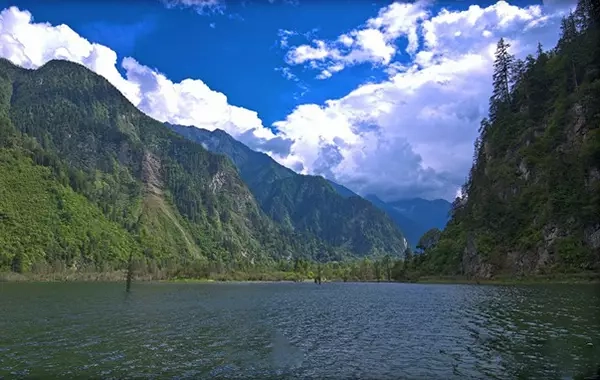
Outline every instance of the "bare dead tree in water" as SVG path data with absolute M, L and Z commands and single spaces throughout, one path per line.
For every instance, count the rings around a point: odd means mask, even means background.
M 318 264 L 318 269 L 317 280 L 316 282 L 320 285 L 322 281 L 322 269 L 320 261 Z
M 126 292 L 129 292 L 131 287 L 131 283 L 133 275 L 133 252 L 131 252 L 129 258 L 127 271 L 126 280 Z

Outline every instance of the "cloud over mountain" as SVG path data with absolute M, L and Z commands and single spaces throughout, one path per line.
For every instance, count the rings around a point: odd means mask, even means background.
M 305 45 L 291 46 L 287 40 L 280 45 L 288 50 L 286 74 L 292 79 L 295 70 L 314 70 L 316 76 L 325 80 L 352 66 L 366 64 L 387 73 L 387 79 L 374 83 L 364 83 L 340 99 L 331 99 L 321 104 L 301 104 L 271 128 L 265 126 L 255 111 L 229 104 L 225 94 L 212 90 L 201 79 L 190 79 L 174 82 L 158 71 L 130 57 L 119 58 L 111 48 L 86 40 L 68 26 L 37 23 L 28 11 L 12 7 L 0 12 L 0 55 L 21 66 L 35 69 L 52 59 L 65 59 L 81 63 L 109 80 L 137 107 L 154 118 L 176 124 L 193 125 L 210 130 L 220 128 L 254 148 L 267 152 L 284 165 L 303 173 L 322 174 L 361 193 L 373 193 L 385 200 L 412 196 L 453 198 L 471 164 L 472 146 L 480 120 L 486 113 L 490 90 L 493 53 L 497 41 L 502 35 L 511 42 L 513 51 L 520 56 L 533 52 L 539 40 L 545 46 L 552 46 L 558 37 L 560 16 L 568 7 L 563 5 L 550 7 L 530 6 L 522 8 L 501 1 L 486 8 L 474 5 L 463 11 L 434 11 L 422 2 L 408 4 L 396 3 L 381 9 L 376 17 L 368 19 L 354 30 L 343 31 L 333 40 L 315 38 Z M 189 6 L 211 6 L 211 1 L 187 1 Z M 125 75 L 121 75 L 117 65 L 121 66 Z

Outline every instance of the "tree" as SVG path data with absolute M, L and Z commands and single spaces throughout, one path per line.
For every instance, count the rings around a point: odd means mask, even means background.
M 536 53 L 536 56 L 538 59 L 544 55 L 545 55 L 543 48 L 543 44 L 542 46 L 541 42 L 538 42 Z
M 425 253 L 436 245 L 440 238 L 442 233 L 438 228 L 433 228 L 429 230 L 420 238 L 416 248 L 422 252 L 420 253 Z
M 578 31 L 585 30 L 593 26 L 593 4 L 592 0 L 580 0 L 577 5 L 573 16 L 574 24 Z
M 404 252 L 405 264 L 406 262 L 405 266 L 406 268 L 410 268 L 410 264 L 412 263 L 413 258 L 413 254 L 412 250 L 409 245 Z
M 493 78 L 493 89 L 492 96 L 490 99 L 490 118 L 493 122 L 495 120 L 498 112 L 502 107 L 502 106 L 510 103 L 510 81 L 514 58 L 508 51 L 510 44 L 506 42 L 503 37 L 498 42 L 495 56 Z
M 23 273 L 23 269 L 24 265 L 23 260 L 23 255 L 20 251 L 18 253 L 14 255 L 12 261 L 11 266 L 11 270 L 16 273 Z
M 397 260 L 394 264 L 391 271 L 391 275 L 393 279 L 397 281 L 401 281 L 404 280 L 406 272 L 405 265 L 405 263 L 401 260 Z
M 376 261 L 373 263 L 375 279 L 378 282 L 380 282 L 382 273 L 382 262 L 380 261 Z
M 392 273 L 392 260 L 390 255 L 387 255 L 383 257 L 382 261 L 382 265 L 384 269 L 387 281 L 391 281 Z
M 561 21 L 561 36 L 558 42 L 558 48 L 565 53 L 565 55 L 569 57 L 569 71 L 571 72 L 573 88 L 578 88 L 577 72 L 576 67 L 581 59 L 577 53 L 579 50 L 575 43 L 579 34 L 578 31 L 576 18 L 574 14 L 570 13 L 568 17 L 563 17 Z

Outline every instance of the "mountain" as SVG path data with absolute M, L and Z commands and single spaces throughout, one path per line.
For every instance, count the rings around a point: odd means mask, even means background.
M 304 257 L 323 260 L 340 259 L 347 255 L 363 255 L 376 252 L 401 254 L 402 237 L 398 231 L 375 221 L 387 221 L 381 215 L 364 207 L 360 200 L 352 200 L 346 203 L 331 201 L 331 217 L 316 225 L 320 211 L 299 203 L 297 214 L 287 215 L 305 230 L 327 236 L 337 249 L 310 234 L 294 231 L 275 222 L 264 212 L 228 158 L 208 151 L 140 112 L 109 81 L 80 65 L 65 61 L 51 61 L 36 70 L 25 70 L 0 58 L 0 271 L 11 269 L 19 272 L 60 267 L 99 269 L 123 268 L 131 254 L 145 265 L 163 267 L 209 261 L 239 268 L 291 257 Z M 330 201 L 331 188 L 314 186 L 318 178 L 307 179 L 305 185 L 297 186 L 293 175 L 285 178 L 285 171 L 276 166 L 269 172 L 285 181 L 271 196 L 270 210 L 293 205 L 295 201 L 303 200 L 308 204 Z M 336 221 L 332 228 L 328 221 Z
M 240 170 L 241 175 L 263 207 L 266 212 L 277 220 L 287 223 L 292 228 L 298 227 L 288 216 L 298 211 L 288 209 L 275 211 L 273 204 L 269 203 L 273 194 L 269 192 L 283 182 L 279 180 L 294 178 L 300 181 L 295 185 L 302 186 L 312 182 L 312 186 L 327 188 L 328 183 L 341 197 L 346 198 L 348 202 L 353 200 L 358 202 L 361 197 L 346 187 L 329 180 L 324 180 L 320 177 L 298 175 L 291 170 L 279 164 L 266 154 L 254 151 L 221 130 L 209 131 L 198 128 L 167 124 L 171 129 L 193 141 L 198 142 L 211 151 L 227 155 Z M 364 198 L 382 211 L 394 222 L 413 249 L 422 235 L 433 227 L 443 229 L 448 219 L 448 214 L 451 204 L 443 199 L 431 201 L 418 198 L 385 203 L 374 195 L 369 195 Z M 328 193 L 330 200 L 342 201 L 338 197 Z M 324 211 L 326 202 L 319 202 L 320 209 Z M 309 220 L 306 224 L 317 223 L 322 223 L 318 220 Z M 366 202 L 362 202 L 362 207 L 370 208 Z M 381 218 L 376 222 L 386 223 Z M 294 208 L 294 203 L 288 206 Z
M 329 184 L 335 189 L 337 193 L 346 198 L 352 197 L 354 196 L 358 196 L 358 195 L 346 187 L 342 185 L 336 183 L 332 181 L 328 180 Z
M 389 217 L 366 200 L 339 185 L 335 185 L 319 176 L 300 175 L 282 166 L 265 154 L 254 151 L 221 130 L 209 131 L 193 127 L 167 124 L 172 130 L 194 142 L 200 143 L 210 151 L 223 154 L 230 158 L 239 170 L 240 176 L 248 186 L 266 214 L 288 229 L 313 236 L 336 248 L 348 250 L 362 256 L 371 254 L 385 254 L 402 255 L 406 247 L 404 236 Z M 348 196 L 344 197 L 338 193 L 340 188 Z
M 399 227 L 404 234 L 412 249 L 414 250 L 419 240 L 426 232 L 432 228 L 443 229 L 448 221 L 451 204 L 444 200 L 440 199 L 431 201 L 420 198 L 407 199 L 390 202 L 384 202 L 375 195 L 371 194 L 364 197 L 369 201 L 382 210 L 386 212 Z
M 387 203 L 383 201 L 376 196 L 371 194 L 364 197 L 374 205 L 388 214 L 393 221 L 397 224 L 404 234 L 410 247 L 414 250 L 419 238 L 427 231 L 427 228 L 404 214 Z
M 412 220 L 428 229 L 435 228 L 442 230 L 446 225 L 449 219 L 449 213 L 451 209 L 451 203 L 443 199 L 427 200 L 420 198 L 413 198 L 411 199 L 405 199 L 389 202 L 387 204 L 396 210 Z
M 600 17 L 593 9 L 595 2 L 580 1 L 575 12 L 563 19 L 561 36 L 556 47 L 546 52 L 539 48 L 537 54 L 521 61 L 510 55 L 505 40 L 499 40 L 494 67 L 494 89 L 490 102 L 490 114 L 481 124 L 480 135 L 476 142 L 474 162 L 463 191 L 466 196 L 454 202 L 451 219 L 436 245 L 423 257 L 420 270 L 426 273 L 462 274 L 470 277 L 487 278 L 499 275 L 518 276 L 535 274 L 592 271 L 600 268 L 600 106 Z
M 420 198 L 404 199 L 391 202 L 385 202 L 373 194 L 368 194 L 364 198 L 369 201 L 375 206 L 386 213 L 396 224 L 402 232 L 408 242 L 410 247 L 414 250 L 420 238 L 429 230 L 433 228 L 437 228 L 441 230 L 445 227 L 449 219 L 449 214 L 451 207 L 451 203 L 443 199 L 427 200 Z M 329 181 L 333 188 L 341 195 L 345 197 L 359 196 L 347 188 L 332 181 Z

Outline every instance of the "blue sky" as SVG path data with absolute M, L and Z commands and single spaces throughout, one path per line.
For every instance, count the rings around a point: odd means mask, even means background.
M 559 13 L 565 11 L 564 1 L 554 7 L 536 2 L 484 2 L 456 1 L 405 4 L 386 1 L 233 1 L 215 4 L 217 0 L 122 1 L 1 1 L 0 42 L 8 40 L 0 54 L 17 64 L 34 68 L 55 57 L 77 61 L 106 77 L 143 111 L 160 120 L 212 129 L 222 128 L 250 146 L 267 152 L 280 162 L 300 172 L 325 175 L 363 194 L 374 193 L 387 200 L 417 196 L 452 199 L 468 171 L 479 120 L 485 115 L 489 88 L 489 48 L 501 35 L 513 39 L 516 55 L 528 54 L 540 40 L 549 48 L 557 40 Z M 451 92 L 447 82 L 459 86 Z M 446 83 L 442 89 L 435 89 L 435 84 Z M 73 33 L 59 28 L 64 23 Z M 35 40 L 33 32 L 43 36 Z M 462 68 L 472 64 L 471 71 Z
M 1 9 L 13 5 L 30 11 L 37 22 L 48 22 L 54 25 L 66 24 L 86 39 L 111 47 L 121 57 L 131 56 L 145 65 L 158 69 L 175 82 L 188 78 L 201 78 L 211 89 L 225 93 L 232 104 L 255 110 L 267 126 L 289 114 L 299 102 L 320 103 L 333 97 L 341 97 L 369 79 L 381 79 L 382 74 L 367 67 L 356 67 L 329 82 L 315 81 L 313 72 L 296 72 L 301 82 L 288 81 L 279 69 L 284 67 L 285 50 L 280 47 L 280 30 L 292 30 L 301 34 L 288 39 L 304 43 L 317 32 L 320 38 L 336 38 L 340 31 L 352 29 L 369 17 L 376 15 L 378 10 L 390 2 L 376 1 L 308 1 L 304 3 L 258 1 L 251 3 L 229 2 L 223 11 L 205 9 L 199 12 L 197 8 L 179 6 L 168 9 L 159 1 L 60 1 L 44 2 L 39 1 L 0 1 Z M 345 10 L 343 18 L 338 15 L 341 5 Z

